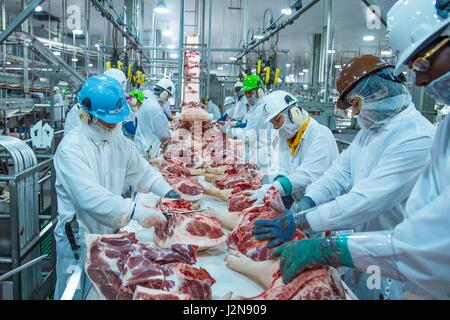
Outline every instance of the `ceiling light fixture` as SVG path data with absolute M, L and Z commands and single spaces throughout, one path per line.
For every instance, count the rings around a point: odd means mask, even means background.
M 309 69 L 304 69 L 301 71 L 305 73 L 309 72 Z
M 55 51 L 52 53 L 56 56 L 60 56 L 62 54 L 58 51 Z
M 88 67 L 93 67 L 93 64 L 90 63 L 89 62 Z
M 231 61 L 235 61 L 238 59 L 235 57 L 229 57 L 229 60 Z
M 391 56 L 393 54 L 392 50 L 382 50 L 381 53 L 381 55 L 386 56 Z
M 217 69 L 217 70 L 222 71 L 223 69 L 223 67 L 219 66 Z
M 328 54 L 334 54 L 337 52 L 334 50 L 328 50 Z
M 290 8 L 285 8 L 281 10 L 281 13 L 285 15 L 291 15 L 292 13 L 292 9 Z
M 165 1 L 161 0 L 156 3 L 154 10 L 155 13 L 168 13 L 169 11 L 166 4 L 165 5 Z
M 168 44 L 167 49 L 171 50 L 175 49 L 175 45 L 169 45 Z
M 336 70 L 337 69 L 341 69 L 341 65 L 335 65 Z
M 257 35 L 253 37 L 256 38 L 254 39 L 260 40 L 264 38 L 264 36 L 262 35 Z
M 288 68 L 291 67 L 291 64 L 286 64 L 287 69 Z
M 363 40 L 366 41 L 371 41 L 375 40 L 375 37 L 372 35 L 367 35 L 363 37 Z
M 300 72 L 299 75 L 302 76 L 304 75 L 304 72 Z
M 169 37 L 173 35 L 173 32 L 170 30 L 164 30 L 162 33 L 163 36 Z
M 83 31 L 79 29 L 76 29 L 72 30 L 72 33 L 75 35 L 82 35 L 83 33 Z
M 170 53 L 170 58 L 173 59 L 177 59 L 179 57 L 177 53 L 172 53 L 171 55 Z
M 35 9 L 35 12 L 41 12 L 43 10 L 42 6 L 38 5 Z
M 74 62 L 77 62 L 79 60 L 76 58 L 72 58 L 73 63 Z

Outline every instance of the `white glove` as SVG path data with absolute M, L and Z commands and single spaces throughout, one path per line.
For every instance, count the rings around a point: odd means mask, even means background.
M 159 224 L 166 224 L 167 220 L 160 210 L 157 209 L 157 208 L 145 203 L 141 203 L 137 202 L 134 208 L 134 213 L 132 213 L 132 219 L 137 221 L 141 226 L 145 228 L 149 228 Z
M 255 204 L 259 205 L 263 204 L 263 200 L 270 187 L 275 187 L 278 191 L 283 190 L 281 185 L 278 181 L 275 182 L 271 184 L 265 184 L 260 187 L 262 188 L 252 191 L 250 191 L 251 194 L 250 199 L 252 200 L 256 200 Z

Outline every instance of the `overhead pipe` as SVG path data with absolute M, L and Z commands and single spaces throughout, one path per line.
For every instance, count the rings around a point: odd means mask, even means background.
M 251 50 L 262 44 L 267 41 L 272 37 L 291 24 L 316 4 L 321 1 L 319 0 L 313 0 L 313 1 L 303 8 L 295 12 L 291 17 L 284 21 L 273 30 L 266 35 L 261 39 L 252 44 L 247 45 L 247 46 L 248 47 L 243 49 Z M 246 54 L 245 52 L 240 55 L 237 58 L 235 62 L 242 60 L 242 59 L 247 53 Z
M 101 15 L 107 19 L 128 41 L 132 47 L 142 54 L 147 60 L 150 60 L 150 58 L 143 50 L 143 48 L 141 44 L 134 39 L 131 35 L 127 33 L 121 25 L 117 23 L 111 13 L 101 4 L 100 4 L 98 0 L 91 0 L 92 4 L 97 8 Z

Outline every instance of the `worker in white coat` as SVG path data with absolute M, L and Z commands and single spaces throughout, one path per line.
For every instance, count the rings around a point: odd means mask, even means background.
M 72 130 L 77 127 L 80 122 L 79 106 L 76 102 L 72 107 L 66 115 L 66 119 L 64 125 L 64 136 L 68 134 Z M 122 86 L 125 91 L 127 84 L 127 79 L 125 75 L 121 70 L 114 68 L 110 68 L 103 73 L 103 74 L 111 77 L 119 82 Z
M 213 119 L 217 120 L 218 119 L 221 117 L 221 114 L 219 109 L 217 105 L 209 98 L 207 98 L 208 102 L 207 101 L 208 108 L 208 112 L 212 114 L 213 114 Z
M 60 92 L 60 90 L 58 86 L 54 87 L 54 97 L 53 95 L 54 103 L 54 120 L 57 127 L 59 128 L 62 124 L 64 118 L 65 112 L 65 106 L 63 98 Z
M 130 113 L 128 117 L 123 121 L 122 126 L 122 130 L 125 136 L 133 140 L 136 133 L 138 124 L 137 121 L 137 115 L 141 106 L 145 99 L 143 92 L 134 88 L 127 97 L 127 102 L 130 108 Z
M 276 254 L 281 255 L 283 276 L 288 275 L 287 279 L 309 267 L 319 265 L 346 266 L 362 271 L 374 266 L 380 268 L 382 276 L 400 280 L 406 283 L 404 299 L 450 299 L 450 276 L 448 269 L 450 262 L 450 236 L 448 231 L 450 226 L 450 161 L 450 117 L 446 118 L 438 128 L 431 151 L 431 160 L 420 176 L 410 195 L 405 208 L 405 220 L 393 229 L 382 232 L 370 232 L 326 238 L 291 242 L 281 246 Z M 446 0 L 400 0 L 388 11 L 388 34 L 391 46 L 398 55 L 396 71 L 401 72 L 406 65 L 416 74 L 416 85 L 425 87 L 426 92 L 437 101 L 450 105 L 450 36 L 449 23 L 450 2 Z M 410 23 L 414 17 L 414 28 Z M 292 259 L 298 255 L 301 259 Z
M 347 108 L 352 106 L 361 129 L 349 147 L 338 158 L 319 180 L 308 186 L 299 207 L 302 212 L 289 212 L 281 218 L 273 221 L 260 221 L 255 224 L 255 231 L 260 239 L 272 239 L 274 244 L 280 244 L 294 235 L 286 231 L 298 228 L 307 232 L 321 232 L 329 230 L 353 230 L 362 232 L 390 230 L 403 220 L 406 201 L 421 172 L 429 160 L 429 153 L 435 131 L 435 127 L 417 111 L 401 77 L 393 76 L 394 67 L 378 57 L 367 55 L 354 58 L 344 66 L 336 82 L 339 93 L 338 108 Z M 355 273 L 355 285 L 350 285 L 361 299 L 377 299 L 386 289 L 391 291 L 390 298 L 399 298 L 402 292 L 402 284 L 383 278 L 380 290 L 370 289 L 366 286 L 367 274 Z M 285 271 L 284 280 L 289 280 L 292 274 Z M 288 228 L 279 228 L 288 224 Z
M 236 121 L 242 121 L 245 117 L 248 111 L 247 108 L 247 101 L 244 92 L 242 92 L 243 83 L 241 82 L 237 82 L 234 87 L 235 93 L 235 107 L 234 114 L 230 117 L 232 118 Z
M 170 79 L 162 79 L 155 85 L 153 92 L 145 89 L 144 93 L 145 99 L 143 104 L 138 113 L 137 118 L 138 125 L 134 141 L 139 152 L 145 159 L 154 158 L 158 156 L 161 151 L 161 147 L 169 141 L 171 137 L 169 127 L 169 122 L 162 107 L 174 93 L 175 85 Z
M 298 101 L 288 92 L 279 90 L 272 93 L 265 97 L 265 106 L 267 115 L 266 122 L 272 122 L 274 128 L 279 134 L 279 148 L 278 161 L 275 165 L 278 169 L 278 173 L 272 183 L 263 185 L 260 189 L 252 192 L 251 199 L 256 200 L 256 204 L 262 203 L 265 195 L 270 187 L 275 187 L 282 196 L 292 196 L 295 201 L 291 209 L 295 211 L 304 194 L 306 186 L 318 180 L 340 154 L 334 137 L 330 129 L 320 124 L 298 105 Z
M 55 231 L 57 247 L 57 282 L 55 294 L 56 299 L 60 298 L 65 288 L 68 276 L 74 271 L 71 266 L 77 257 L 83 260 L 85 256 L 83 234 L 109 234 L 114 233 L 133 219 L 140 223 L 143 227 L 149 227 L 166 220 L 156 208 L 121 197 L 122 188 L 125 182 L 129 183 L 135 191 L 145 193 L 152 192 L 161 197 L 180 198 L 179 194 L 175 192 L 158 171 L 154 169 L 138 154 L 131 141 L 124 137 L 118 125 L 129 114 L 129 108 L 126 104 L 125 93 L 117 80 L 102 75 L 91 77 L 86 81 L 78 95 L 78 100 L 82 110 L 82 122 L 64 138 L 57 149 L 54 160 L 56 175 L 56 188 L 58 204 L 58 221 Z M 81 239 L 76 237 L 74 227 L 77 223 Z M 81 251 L 75 249 L 81 246 Z
M 235 107 L 235 101 L 233 97 L 228 96 L 228 97 L 225 98 L 224 103 L 224 111 L 221 117 L 216 120 L 219 121 L 233 120 L 232 117 L 234 113 Z

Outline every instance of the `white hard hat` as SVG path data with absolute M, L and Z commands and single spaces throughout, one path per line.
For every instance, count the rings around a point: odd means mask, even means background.
M 234 103 L 236 101 L 231 97 L 229 96 L 225 98 L 224 102 L 224 106 L 227 106 Z
M 436 0 L 400 0 L 389 11 L 387 17 L 388 21 L 387 36 L 390 42 L 391 46 L 398 58 L 395 73 L 398 74 L 403 70 L 402 66 L 406 64 L 414 55 L 432 42 L 445 31 L 449 24 L 450 18 L 444 18 L 439 16 L 435 6 Z
M 119 82 L 122 86 L 124 90 L 126 89 L 127 79 L 125 75 L 121 70 L 114 68 L 110 68 L 104 72 L 104 74 L 113 78 Z
M 241 82 L 237 82 L 234 87 L 235 89 L 238 88 L 242 88 L 243 87 L 243 83 Z
M 156 85 L 156 86 L 160 87 L 167 91 L 170 95 L 174 96 L 175 90 L 175 86 L 174 82 L 168 79 L 160 79 Z
M 267 123 L 283 111 L 289 107 L 297 103 L 298 102 L 295 97 L 286 91 L 279 90 L 271 93 L 264 98 L 264 110 L 267 114 L 266 119 Z
M 59 87 L 55 86 L 54 89 L 54 91 L 59 91 L 60 90 Z

